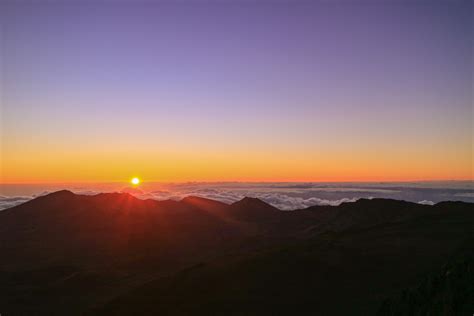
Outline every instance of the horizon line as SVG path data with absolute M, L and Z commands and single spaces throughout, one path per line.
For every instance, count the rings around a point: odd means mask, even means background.
M 279 183 L 355 183 L 405 183 L 410 182 L 419 183 L 442 182 L 474 182 L 474 178 L 470 179 L 413 179 L 391 180 L 327 180 L 329 181 L 321 180 L 274 180 L 276 181 L 268 180 L 218 180 L 214 181 L 196 180 L 172 181 L 146 180 L 141 179 L 141 183 L 140 186 L 146 184 L 184 184 L 188 183 L 203 184 L 247 183 L 259 184 L 272 183 L 272 184 Z M 92 184 L 129 184 L 129 180 L 117 181 L 81 181 L 47 182 L 0 182 L 0 185 L 63 185 Z

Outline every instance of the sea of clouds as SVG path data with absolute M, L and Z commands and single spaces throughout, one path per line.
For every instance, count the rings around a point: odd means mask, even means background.
M 129 193 L 140 199 L 147 199 L 164 200 L 168 199 L 179 200 L 187 196 L 197 196 L 220 201 L 229 204 L 240 200 L 245 197 L 256 197 L 282 210 L 289 210 L 300 209 L 315 205 L 331 205 L 335 206 L 345 202 L 353 202 L 361 198 L 388 198 L 411 201 L 423 204 L 432 205 L 440 201 L 453 200 L 469 202 L 474 202 L 474 187 L 472 181 L 453 181 L 451 182 L 425 182 L 403 183 L 172 183 L 168 184 L 158 183 L 145 183 L 136 188 L 119 184 L 85 185 L 53 185 L 15 186 L 1 185 L 0 210 L 6 209 L 20 204 L 42 195 L 62 189 L 67 189 L 79 194 L 92 195 L 104 192 L 122 192 Z

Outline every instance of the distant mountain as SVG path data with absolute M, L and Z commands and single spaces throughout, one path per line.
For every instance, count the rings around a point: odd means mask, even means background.
M 301 210 L 282 211 L 256 198 L 245 198 L 230 205 L 199 197 L 187 197 L 180 201 L 140 200 L 127 193 L 105 193 L 92 196 L 77 195 L 69 191 L 59 191 L 0 212 L 0 312 L 10 315 L 39 314 L 147 314 L 192 315 L 198 314 L 269 315 L 319 314 L 328 315 L 370 315 L 381 309 L 382 303 L 393 311 L 398 301 L 394 299 L 403 290 L 416 286 L 425 278 L 442 269 L 474 235 L 474 212 L 473 203 L 445 202 L 431 206 L 401 201 L 380 199 L 365 200 L 333 206 L 316 206 Z
M 257 198 L 246 197 L 241 200 L 230 205 L 230 211 L 232 215 L 236 218 L 247 221 L 255 221 L 268 219 L 272 219 L 278 216 L 280 212 L 278 209 L 264 202 Z

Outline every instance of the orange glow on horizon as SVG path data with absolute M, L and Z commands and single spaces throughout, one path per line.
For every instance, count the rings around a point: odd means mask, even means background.
M 459 180 L 474 180 L 470 148 L 448 150 L 434 147 L 428 149 L 410 148 L 398 150 L 387 145 L 386 147 L 378 147 L 376 152 L 373 148 L 336 148 L 324 151 L 312 151 L 263 148 L 261 149 L 223 148 L 219 151 L 208 148 L 177 148 L 160 151 L 149 149 L 141 149 L 139 154 L 130 156 L 128 151 L 117 146 L 112 147 L 106 152 L 102 152 L 95 148 L 85 148 L 80 151 L 61 150 L 53 147 L 39 149 L 35 147 L 11 148 L 2 153 L 0 164 L 0 183 L 96 183 L 115 182 L 130 183 L 131 179 L 126 175 L 147 175 L 148 182 L 230 182 L 234 181 L 245 182 L 380 182 Z

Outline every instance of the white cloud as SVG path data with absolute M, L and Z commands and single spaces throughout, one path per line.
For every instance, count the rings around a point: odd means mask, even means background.
M 229 204 L 238 201 L 247 196 L 258 198 L 282 210 L 291 210 L 305 208 L 316 205 L 329 205 L 336 206 L 345 202 L 353 202 L 361 198 L 387 198 L 402 199 L 410 201 L 416 201 L 420 204 L 432 205 L 441 200 L 458 199 L 462 196 L 461 200 L 472 200 L 471 192 L 457 192 L 442 188 L 434 189 L 413 188 L 400 186 L 394 187 L 363 186 L 344 184 L 339 186 L 334 184 L 329 185 L 301 183 L 303 184 L 292 183 L 236 183 L 196 183 L 152 184 L 144 185 L 137 188 L 108 186 L 109 187 L 79 187 L 70 189 L 77 194 L 93 195 L 103 192 L 124 192 L 129 193 L 141 199 L 168 200 L 166 199 L 179 200 L 187 196 L 196 196 L 219 201 Z M 0 210 L 18 205 L 38 196 L 50 193 L 44 191 L 43 193 L 30 196 L 14 196 L 10 197 L 0 196 Z M 52 192 L 57 189 L 47 188 Z
M 1 198 L 0 196 L 0 211 L 23 203 L 28 201 L 34 198 L 34 196 L 20 196 L 6 197 L 2 196 Z
M 421 200 L 423 201 L 419 201 L 418 204 L 427 205 L 432 205 L 436 204 L 432 201 L 426 200 Z
M 230 190 L 224 190 L 204 188 L 199 188 L 197 189 L 187 189 L 175 192 L 163 191 L 139 192 L 128 192 L 130 193 L 138 198 L 145 199 L 151 198 L 157 200 L 171 199 L 178 200 L 188 196 L 196 196 L 219 201 L 229 204 L 233 203 L 242 199 L 246 196 L 258 198 L 282 210 L 292 210 L 305 208 L 316 205 L 329 205 L 336 206 L 345 202 L 354 202 L 359 198 L 344 198 L 332 200 L 328 199 L 323 199 L 315 197 L 306 198 L 291 196 L 283 193 L 265 192 L 253 192 L 249 191 L 243 192 L 239 190 L 234 191 Z

